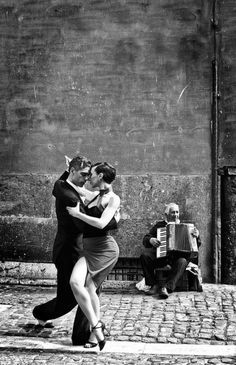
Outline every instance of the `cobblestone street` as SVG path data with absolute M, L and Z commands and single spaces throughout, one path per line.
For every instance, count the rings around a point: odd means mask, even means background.
M 0 315 L 1 321 L 0 335 L 1 341 L 0 350 L 0 364 L 71 364 L 75 363 L 84 364 L 166 364 L 236 364 L 236 290 L 235 286 L 204 284 L 204 292 L 178 292 L 173 294 L 166 300 L 148 296 L 136 289 L 133 283 L 125 287 L 110 288 L 105 286 L 101 295 L 102 317 L 110 333 L 104 351 L 99 353 L 90 350 L 85 351 L 81 346 L 71 346 L 71 333 L 75 310 L 65 316 L 54 321 L 54 328 L 38 328 L 31 312 L 34 305 L 54 297 L 56 287 L 17 286 L 5 285 L 0 286 Z
M 77 364 L 87 365 L 112 364 L 124 364 L 135 365 L 139 364 L 156 365 L 162 365 L 166 364 L 171 365 L 223 365 L 235 365 L 235 358 L 231 358 L 217 357 L 218 358 L 201 356 L 197 357 L 187 356 L 173 356 L 169 355 L 163 356 L 159 356 L 150 354 L 144 355 L 128 354 L 106 354 L 100 353 L 102 354 L 68 354 L 42 353 L 36 354 L 28 352 L 23 352 L 11 353 L 4 350 L 0 355 L 1 356 L 0 360 L 1 365 L 26 365 L 34 364 L 47 365 L 51 364 L 53 365 L 62 364 L 66 365 Z

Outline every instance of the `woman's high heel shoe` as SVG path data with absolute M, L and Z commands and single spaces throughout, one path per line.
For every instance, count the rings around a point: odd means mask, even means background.
M 102 330 L 105 336 L 110 336 L 110 332 L 109 331 L 106 327 L 104 322 L 100 320 L 100 322 L 102 325 Z
M 95 331 L 101 329 L 101 331 L 103 335 L 103 340 L 99 340 L 99 338 L 96 334 L 95 332 L 95 335 L 98 341 L 98 344 L 100 351 L 103 349 L 106 343 L 105 336 L 104 337 L 104 332 L 105 326 L 103 322 L 99 321 L 98 321 L 96 325 L 93 328 L 92 326 L 92 331 Z

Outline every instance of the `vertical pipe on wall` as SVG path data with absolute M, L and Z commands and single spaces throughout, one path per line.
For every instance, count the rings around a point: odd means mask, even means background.
M 212 21 L 214 45 L 214 57 L 212 63 L 212 111 L 211 134 L 212 156 L 212 239 L 213 261 L 213 281 L 217 283 L 221 282 L 221 206 L 220 198 L 221 194 L 220 177 L 218 174 L 218 159 L 219 133 L 219 115 L 221 111 L 219 107 L 220 97 L 219 79 L 220 57 L 220 41 L 219 10 L 219 2 L 216 0 L 213 1 L 213 14 Z

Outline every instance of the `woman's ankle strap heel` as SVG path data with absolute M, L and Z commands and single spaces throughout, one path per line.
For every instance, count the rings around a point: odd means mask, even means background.
M 102 329 L 104 333 L 105 336 L 110 336 L 110 332 L 109 331 L 106 327 L 105 323 L 104 322 L 100 320 L 100 322 L 102 325 Z
M 97 331 L 95 330 L 101 329 L 104 339 L 99 341 L 98 335 L 97 337 L 95 333 L 95 335 L 97 338 L 100 351 L 103 349 L 106 343 L 104 332 L 105 326 L 103 322 L 99 321 L 98 321 L 96 325 L 92 327 L 92 331 Z

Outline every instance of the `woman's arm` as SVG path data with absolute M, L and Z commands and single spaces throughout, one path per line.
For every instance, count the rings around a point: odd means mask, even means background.
M 117 211 L 115 213 L 114 218 L 117 223 L 119 223 L 121 217 L 120 208 L 120 206 Z
M 81 212 L 80 212 L 79 208 L 79 204 L 75 207 L 67 207 L 68 212 L 73 216 L 80 219 L 86 223 L 97 228 L 102 229 L 111 221 L 120 205 L 120 198 L 116 195 L 111 197 L 107 206 L 103 212 L 100 218 L 92 217 Z

